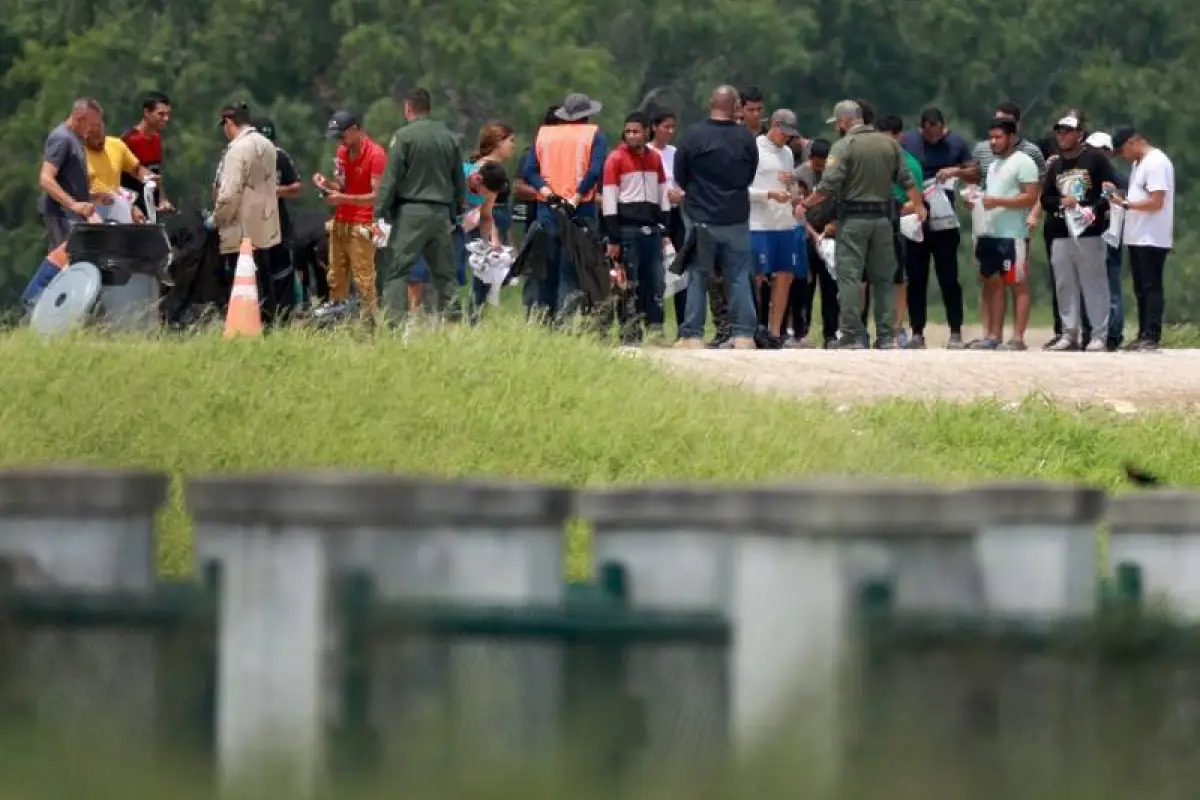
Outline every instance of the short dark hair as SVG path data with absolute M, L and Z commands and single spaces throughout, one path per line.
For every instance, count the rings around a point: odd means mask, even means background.
M 935 107 L 925 108 L 921 113 L 919 124 L 922 127 L 933 124 L 945 124 L 945 118 L 941 110 Z
M 557 105 L 552 105 L 548 107 L 540 124 L 544 126 L 549 125 L 555 125 L 562 121 L 558 118 L 557 113 L 561 106 Z
M 634 123 L 641 124 L 644 128 L 649 127 L 649 120 L 644 112 L 636 110 L 627 115 L 624 121 L 625 124 Z
M 743 105 L 753 102 L 764 102 L 765 98 L 762 89 L 756 86 L 750 86 L 740 90 L 740 100 Z
M 1016 122 L 1020 122 L 1021 118 L 1021 109 L 1017 103 L 1010 101 L 1005 101 L 997 104 L 995 111 L 998 113 L 1004 114 L 1010 117 Z
M 875 111 L 868 101 L 862 98 L 857 98 L 853 101 L 858 104 L 861 110 L 863 124 L 868 125 L 872 125 L 876 118 Z
M 656 127 L 671 119 L 677 119 L 676 113 L 672 110 L 664 107 L 660 107 L 655 109 L 650 116 L 650 123 L 652 127 Z
M 1016 123 L 1013 119 L 1005 118 L 994 118 L 990 124 L 988 130 L 1000 130 L 1006 134 L 1011 136 L 1017 134 L 1017 127 Z
M 888 133 L 899 133 L 904 130 L 903 121 L 900 116 L 893 114 L 887 114 L 878 119 L 875 126 L 878 131 Z
M 221 109 L 221 120 L 230 120 L 239 126 L 245 126 L 250 124 L 251 118 L 251 114 L 248 104 L 243 101 L 228 104 Z
M 827 158 L 831 150 L 832 145 L 829 140 L 822 138 L 811 139 L 809 150 L 809 156 L 817 158 Z
M 144 94 L 141 101 L 141 107 L 143 111 L 153 111 L 160 105 L 164 105 L 171 106 L 171 101 L 167 95 L 158 91 L 151 91 Z
M 426 88 L 418 87 L 413 89 L 406 94 L 404 99 L 406 103 L 412 111 L 420 113 L 427 113 L 431 111 L 431 97 L 430 93 Z
M 508 178 L 505 168 L 501 163 L 489 160 L 484 162 L 477 171 L 482 187 L 490 192 L 500 194 L 508 188 Z

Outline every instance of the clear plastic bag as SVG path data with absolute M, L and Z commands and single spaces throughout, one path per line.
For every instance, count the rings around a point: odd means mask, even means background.
M 687 272 L 680 274 L 675 274 L 668 269 L 665 274 L 664 291 L 662 296 L 666 299 L 686 290 L 689 281 Z
M 836 253 L 836 241 L 823 235 L 818 238 L 817 246 L 817 250 L 829 274 L 836 280 L 837 278 Z
M 923 226 L 916 214 L 908 214 L 901 217 L 899 223 L 901 234 L 906 238 L 915 242 L 922 242 L 924 237 L 923 234 Z
M 1121 246 L 1123 235 L 1123 228 L 1125 217 L 1125 208 L 1120 206 L 1112 205 L 1110 209 L 1109 223 L 1106 231 L 1102 234 L 1102 238 L 1108 246 L 1116 248 Z
M 1064 210 L 1064 218 L 1069 235 L 1073 238 L 1078 238 L 1094 223 L 1096 216 L 1094 210 L 1088 207 L 1078 205 L 1072 208 Z
M 931 230 L 946 230 L 958 228 L 960 224 L 952 202 L 947 192 L 947 185 L 952 190 L 954 184 L 949 182 L 942 184 L 934 180 L 926 181 L 923 191 L 924 198 L 929 207 L 929 225 Z
M 990 236 L 992 232 L 993 215 L 991 211 L 983 207 L 983 200 L 985 193 L 977 186 L 972 185 L 963 189 L 961 193 L 971 209 L 972 231 L 974 238 Z

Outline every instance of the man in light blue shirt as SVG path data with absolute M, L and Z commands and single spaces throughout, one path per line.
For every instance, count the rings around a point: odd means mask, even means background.
M 984 316 L 988 326 L 977 349 L 1026 350 L 1024 339 L 1030 314 L 1031 298 L 1026 279 L 1027 261 L 1028 213 L 1038 200 L 1039 169 L 1034 160 L 1018 148 L 1019 138 L 1015 121 L 996 117 L 989 128 L 989 141 L 994 157 L 986 177 L 986 190 L 980 202 L 986 214 L 981 226 L 977 222 L 975 252 L 984 285 L 983 296 L 987 312 Z M 1014 298 L 1014 329 L 1012 339 L 1001 345 L 1006 311 L 1006 284 L 1012 287 Z M 977 221 L 980 212 L 973 208 Z

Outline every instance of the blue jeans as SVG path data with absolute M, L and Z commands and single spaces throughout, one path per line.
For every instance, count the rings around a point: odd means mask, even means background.
M 47 258 L 42 261 L 28 283 L 21 296 L 20 300 L 26 311 L 31 311 L 46 288 L 59 273 L 59 269 Z
M 729 288 L 733 336 L 739 338 L 752 338 L 756 330 L 757 320 L 751 285 L 752 256 L 748 223 L 724 226 L 695 223 L 696 227 L 705 228 L 712 239 L 715 248 L 714 263 L 720 269 Z M 690 269 L 684 322 L 679 331 L 680 339 L 701 338 L 705 327 L 708 304 L 708 286 L 712 275 L 700 265 L 692 265 Z
M 1125 323 L 1122 289 L 1122 249 L 1109 246 L 1107 250 L 1107 272 L 1110 294 L 1110 312 L 1107 337 L 1109 344 L 1119 346 L 1123 341 L 1123 334 Z
M 655 228 L 622 227 L 619 234 L 622 262 L 626 270 L 626 276 L 635 292 L 637 313 L 648 326 L 662 326 L 664 322 L 663 296 L 664 288 L 664 275 L 662 257 L 662 237 Z

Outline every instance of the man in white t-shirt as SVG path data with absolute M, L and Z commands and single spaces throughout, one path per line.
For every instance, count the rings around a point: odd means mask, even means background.
M 974 349 L 1026 350 L 1024 339 L 1030 314 L 1031 298 L 1026 280 L 1028 224 L 1027 215 L 1038 199 L 1039 171 L 1036 162 L 1026 153 L 1018 149 L 1019 137 L 1015 121 L 1009 118 L 996 117 L 989 128 L 989 143 L 993 155 L 985 177 L 985 192 L 980 202 L 988 213 L 984 230 L 977 232 L 975 254 L 983 282 L 983 299 L 986 304 L 984 337 Z M 1014 297 L 1014 326 L 1012 339 L 1002 345 L 1006 300 L 1005 284 L 1012 286 Z
M 1124 349 L 1130 351 L 1156 351 L 1161 343 L 1164 309 L 1163 276 L 1166 258 L 1173 246 L 1173 211 L 1175 191 L 1174 167 L 1168 156 L 1130 126 L 1119 130 L 1113 136 L 1113 150 L 1133 165 L 1127 195 L 1114 194 L 1110 201 L 1125 209 L 1124 240 L 1129 252 L 1130 268 L 1138 312 L 1138 338 Z
M 664 242 L 669 244 L 671 249 L 676 252 L 682 248 L 686 232 L 680 204 L 683 194 L 674 180 L 674 163 L 676 147 L 670 143 L 677 131 L 677 117 L 673 111 L 665 108 L 656 108 L 650 116 L 651 136 L 648 146 L 660 155 L 667 178 L 667 192 L 671 207 L 668 219 L 668 229 Z M 673 294 L 673 303 L 677 327 L 683 323 L 686 292 L 680 291 Z
M 791 284 L 798 267 L 798 261 L 791 189 L 794 181 L 794 155 L 788 143 L 798 135 L 796 116 L 790 109 L 780 109 L 772 113 L 767 131 L 757 137 L 758 163 L 756 174 L 749 188 L 750 208 L 749 226 L 755 266 L 756 297 L 760 294 L 762 285 L 769 281 L 771 285 L 769 309 L 760 309 L 760 325 L 765 321 L 767 329 L 765 340 L 769 349 L 777 349 L 783 346 L 781 331 L 783 317 L 787 306 Z

